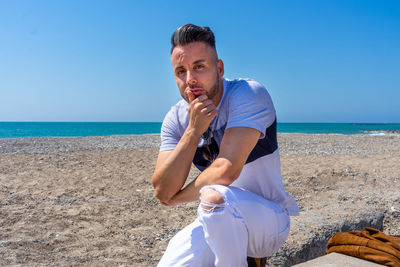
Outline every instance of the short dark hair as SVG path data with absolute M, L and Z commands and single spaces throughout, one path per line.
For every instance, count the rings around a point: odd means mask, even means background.
M 171 50 L 172 55 L 173 50 L 176 46 L 180 46 L 199 41 L 204 42 L 210 46 L 215 49 L 215 38 L 214 34 L 209 27 L 201 27 L 191 24 L 185 24 L 177 29 L 173 34 L 171 40 L 172 47 Z

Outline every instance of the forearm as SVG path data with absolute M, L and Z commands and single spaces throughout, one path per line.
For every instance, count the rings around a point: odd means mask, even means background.
M 173 151 L 168 156 L 160 166 L 155 171 L 152 180 L 155 190 L 155 194 L 162 202 L 166 202 L 182 188 L 188 176 L 194 155 L 195 154 L 200 137 L 199 133 L 197 133 L 189 128 L 188 128 Z
M 208 128 L 213 118 L 215 118 L 218 113 L 215 106 L 211 100 L 207 97 L 205 93 L 196 97 L 190 90 L 187 93 L 189 105 L 188 112 L 189 120 L 189 124 L 177 145 L 173 151 L 161 152 L 157 161 L 155 172 L 152 179 L 153 185 L 155 188 L 155 195 L 162 203 L 167 205 L 171 198 L 178 193 L 185 183 L 201 136 Z
M 230 162 L 225 159 L 219 158 L 208 168 L 204 171 L 194 180 L 190 183 L 183 189 L 178 192 L 167 204 L 172 205 L 176 205 L 189 202 L 195 201 L 199 199 L 199 192 L 201 188 L 207 185 L 219 184 L 222 185 L 230 185 L 239 175 L 238 173 L 234 173 L 230 167 Z

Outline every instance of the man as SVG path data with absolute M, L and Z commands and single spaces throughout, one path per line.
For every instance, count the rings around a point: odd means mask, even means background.
M 161 132 L 161 147 L 152 181 L 155 191 L 155 195 L 163 205 L 173 206 L 201 199 L 197 219 L 172 238 L 165 253 L 157 266 L 247 266 L 247 257 L 261 258 L 271 255 L 284 243 L 288 235 L 290 222 L 289 216 L 299 214 L 295 200 L 284 191 L 281 177 L 279 152 L 277 147 L 275 110 L 271 99 L 265 88 L 258 82 L 246 79 L 228 80 L 223 78 L 224 68 L 222 60 L 218 59 L 214 35 L 209 28 L 187 24 L 177 29 L 172 36 L 171 60 L 175 78 L 181 95 L 185 99 L 173 106 L 164 119 Z M 203 172 L 195 179 L 184 187 L 192 162 Z

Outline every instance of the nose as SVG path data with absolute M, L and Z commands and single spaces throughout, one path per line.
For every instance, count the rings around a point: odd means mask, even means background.
M 197 83 L 197 79 L 196 78 L 190 70 L 187 71 L 186 79 L 186 83 L 189 85 L 195 84 Z

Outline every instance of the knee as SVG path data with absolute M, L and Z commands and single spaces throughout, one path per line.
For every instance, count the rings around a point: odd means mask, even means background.
M 224 203 L 224 200 L 222 196 L 219 192 L 212 188 L 205 188 L 202 192 L 200 196 L 202 201 L 204 201 L 211 204 L 220 204 Z
M 201 207 L 205 210 L 213 210 L 221 208 L 225 201 L 221 193 L 212 188 L 205 188 L 201 193 L 200 197 L 201 201 Z

